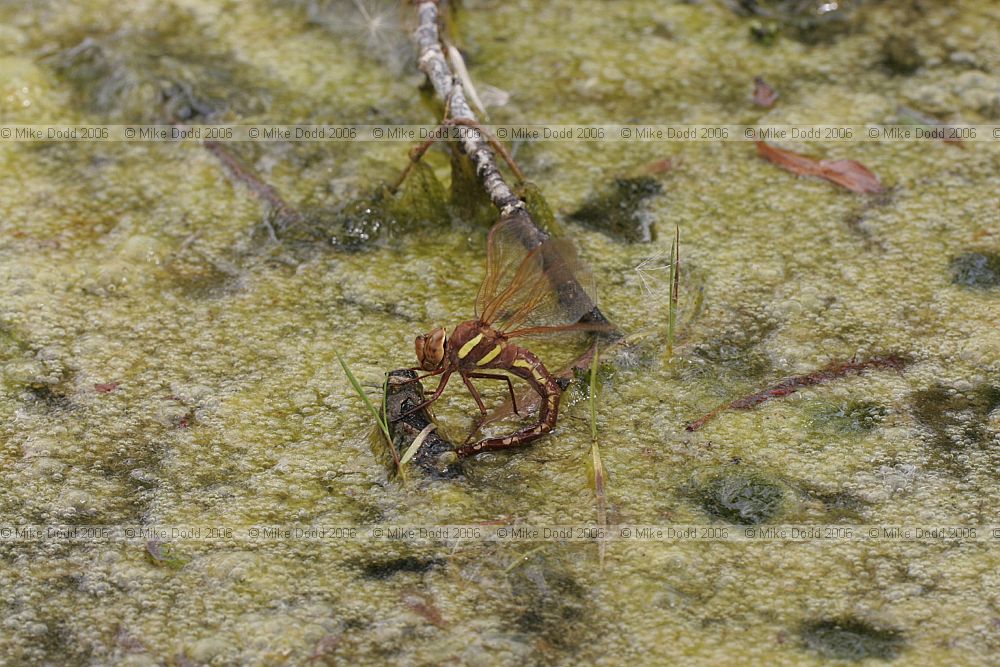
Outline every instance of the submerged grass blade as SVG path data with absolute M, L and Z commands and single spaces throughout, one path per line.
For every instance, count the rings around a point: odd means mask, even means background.
M 600 454 L 597 437 L 597 423 L 596 419 L 598 386 L 599 350 L 595 345 L 590 371 L 590 388 L 589 395 L 592 444 L 591 451 L 595 496 L 597 504 L 598 523 L 600 527 L 607 528 L 607 519 L 605 485 L 605 473 Z M 599 542 L 599 561 L 603 568 L 606 546 L 602 538 Z
M 543 545 L 534 548 L 520 555 L 504 570 L 504 574 L 508 574 L 524 563 L 533 555 L 546 548 L 547 545 Z

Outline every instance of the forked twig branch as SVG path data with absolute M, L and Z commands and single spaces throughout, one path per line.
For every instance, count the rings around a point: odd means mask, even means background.
M 441 102 L 448 106 L 448 119 L 478 122 L 466 99 L 464 88 L 452 70 L 445 55 L 438 28 L 439 9 L 437 0 L 417 0 L 418 26 L 414 34 L 419 51 L 418 66 L 427 76 Z M 474 130 L 463 134 L 461 141 L 462 149 L 469 157 L 484 188 L 503 217 L 524 208 L 524 204 L 514 193 L 505 181 L 498 167 L 488 141 L 480 131 Z

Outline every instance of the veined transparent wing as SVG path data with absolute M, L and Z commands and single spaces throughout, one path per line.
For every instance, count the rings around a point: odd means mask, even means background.
M 514 214 L 498 221 L 490 231 L 487 248 L 487 274 L 477 297 L 476 314 L 479 319 L 510 336 L 528 335 L 570 330 L 599 330 L 612 328 L 603 324 L 579 322 L 580 318 L 595 308 L 596 302 L 594 283 L 591 271 L 578 257 L 574 247 L 568 241 L 547 239 L 537 244 L 538 234 L 524 214 Z

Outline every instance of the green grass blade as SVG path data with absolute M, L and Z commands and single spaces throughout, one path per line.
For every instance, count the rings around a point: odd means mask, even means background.
M 600 362 L 599 355 L 599 349 L 595 346 L 590 371 L 590 389 L 589 393 L 590 405 L 590 417 L 592 441 L 591 452 L 592 456 L 594 489 L 597 503 L 598 525 L 604 528 L 607 526 L 607 519 L 605 485 L 605 473 L 600 455 L 597 437 L 597 396 L 599 388 L 598 371 Z M 599 544 L 599 561 L 603 568 L 606 544 L 602 539 Z
M 361 398 L 372 414 L 391 446 L 392 440 L 387 423 L 384 417 L 384 412 L 381 415 L 364 391 L 360 383 L 354 375 L 338 351 L 334 350 L 336 356 L 344 372 L 357 395 Z M 385 385 L 383 391 L 383 409 L 386 395 Z
M 679 228 L 675 227 L 675 236 L 672 242 L 670 254 L 670 263 L 668 313 L 667 350 L 668 357 L 672 357 L 674 340 L 675 336 L 679 280 L 678 266 L 679 258 Z
M 596 440 L 597 434 L 596 411 L 596 398 L 598 381 L 599 351 L 595 345 L 594 355 L 591 362 L 590 375 L 589 400 L 591 431 L 592 439 Z

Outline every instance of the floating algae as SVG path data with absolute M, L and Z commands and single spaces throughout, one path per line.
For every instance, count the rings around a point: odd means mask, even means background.
M 747 142 L 535 142 L 510 146 L 568 238 L 594 269 L 603 311 L 629 333 L 650 326 L 643 364 L 618 364 L 598 399 L 599 437 L 609 524 L 701 527 L 736 534 L 787 523 L 983 526 L 979 541 L 862 539 L 789 542 L 609 539 L 593 540 L 245 539 L 0 542 L 0 577 L 6 592 L 0 652 L 10 664 L 674 664 L 989 664 L 994 658 L 998 553 L 986 528 L 998 510 L 996 443 L 999 303 L 988 257 L 996 251 L 997 144 L 987 139 L 955 144 L 862 141 L 785 146 L 792 151 L 857 159 L 892 185 L 892 198 L 862 211 L 871 244 L 844 223 L 862 204 L 842 191 L 797 181 L 760 162 Z M 269 238 L 255 231 L 267 208 L 195 143 L 0 143 L 0 508 L 6 525 L 224 526 L 233 528 L 351 526 L 361 533 L 401 526 L 596 526 L 587 404 L 568 392 L 555 431 L 525 451 L 482 456 L 457 478 L 394 477 L 373 453 L 367 438 L 373 424 L 335 360 L 341 351 L 372 398 L 388 369 L 413 365 L 413 336 L 471 315 L 485 260 L 486 221 L 450 208 L 448 153 L 426 155 L 436 179 L 410 200 L 413 225 L 383 224 L 351 253 L 333 247 L 336 217 L 404 169 L 409 142 L 271 142 L 228 146 L 298 210 L 322 212 L 321 234 Z M 525 1 L 517 3 L 462 2 L 449 38 L 466 53 L 470 78 L 510 91 L 494 122 L 731 124 L 736 121 L 879 125 L 905 105 L 954 123 L 987 124 L 997 117 L 996 19 L 991 2 L 838 4 L 864 20 L 825 39 L 801 40 L 793 23 L 721 10 L 719 3 Z M 345 19 L 384 2 L 313 2 L 327 13 L 308 20 L 308 2 L 135 2 L 0 3 L 0 113 L 5 124 L 165 121 L 173 114 L 209 121 L 438 124 L 442 108 L 423 104 L 414 63 L 396 72 Z M 668 156 L 680 165 L 640 207 L 660 234 L 636 246 L 570 217 L 607 177 Z M 807 388 L 755 410 L 728 412 L 701 432 L 685 432 L 684 421 L 719 403 L 841 360 L 864 359 L 884 349 L 912 353 L 913 365 Z M 680 328 L 671 361 L 663 359 L 667 300 L 644 292 L 633 268 L 650 256 L 668 257 L 675 224 L 684 240 Z M 448 391 L 434 416 L 460 442 L 479 416 L 465 391 Z M 924 63 L 905 76 L 886 67 L 884 45 L 892 33 L 911 35 Z M 779 87 L 782 98 L 769 111 L 753 107 L 746 90 L 758 74 Z M 575 340 L 529 342 L 546 363 L 576 356 Z M 488 409 L 505 401 L 506 387 L 480 383 Z M 753 22 L 776 28 L 765 49 L 749 34 Z M 91 37 L 97 48 L 66 53 Z M 699 318 L 686 324 L 698 293 Z
M 1000 253 L 986 252 L 966 252 L 952 258 L 949 263 L 953 284 L 978 289 L 986 289 L 1000 287 Z
M 962 390 L 939 385 L 914 392 L 910 398 L 914 415 L 929 435 L 928 442 L 935 460 L 946 465 L 948 469 L 960 473 L 967 472 L 974 456 L 978 452 L 992 460 L 996 459 L 991 450 L 997 435 L 989 423 L 990 416 L 1000 405 L 1000 387 L 989 385 L 981 385 Z
M 218 119 L 225 114 L 249 115 L 264 110 L 269 103 L 263 73 L 237 61 L 232 54 L 221 50 L 206 37 L 192 14 L 171 4 L 163 4 L 156 20 L 145 23 L 132 23 L 126 12 L 117 28 L 88 31 L 80 27 L 57 36 L 61 40 L 80 40 L 47 59 L 54 71 L 72 87 L 79 104 L 108 119 L 123 122 L 168 123 L 178 121 L 202 122 Z
M 875 401 L 855 399 L 836 404 L 826 404 L 817 407 L 814 414 L 819 425 L 823 427 L 842 432 L 869 432 L 878 427 L 890 412 L 889 408 Z

